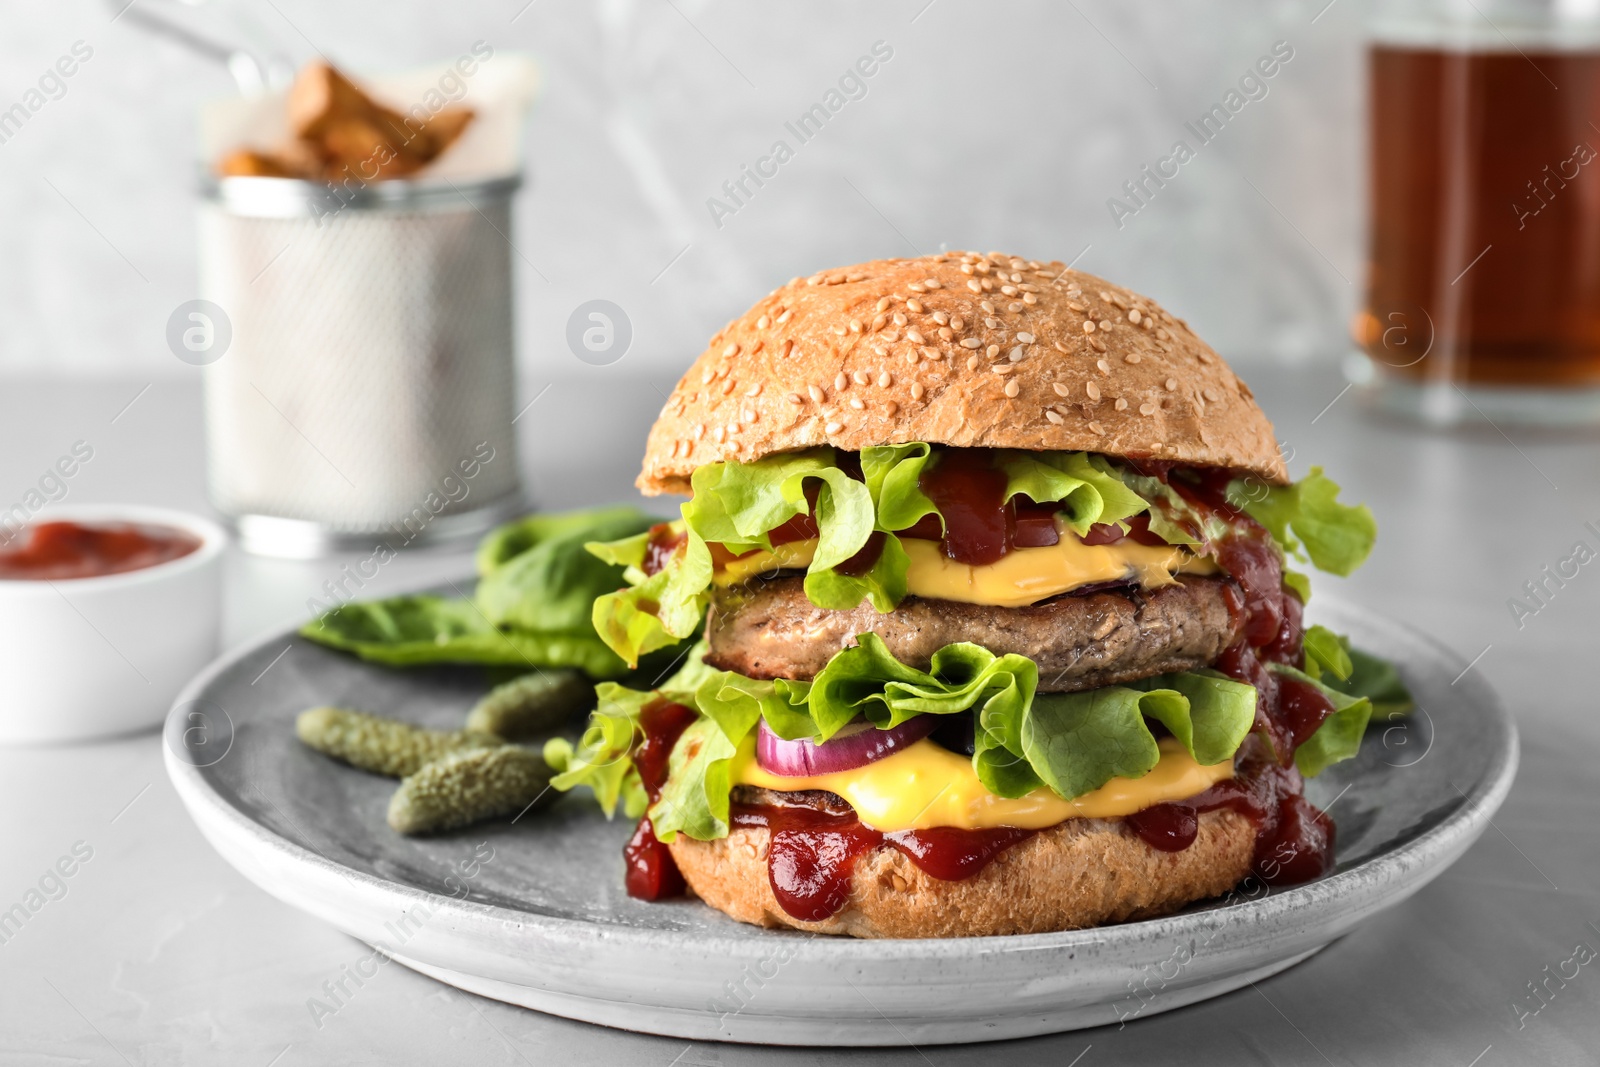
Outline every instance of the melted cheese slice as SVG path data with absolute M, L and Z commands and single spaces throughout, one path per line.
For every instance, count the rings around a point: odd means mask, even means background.
M 991 794 L 977 778 L 970 759 L 924 740 L 883 759 L 854 770 L 804 777 L 776 776 L 761 768 L 755 758 L 755 738 L 753 732 L 741 745 L 730 765 L 730 782 L 781 791 L 826 790 L 847 799 L 864 825 L 885 832 L 936 827 L 1044 829 L 1072 818 L 1109 818 L 1129 815 L 1156 804 L 1187 799 L 1234 775 L 1231 759 L 1210 767 L 1199 765 L 1174 738 L 1159 739 L 1161 755 L 1156 766 L 1141 779 L 1114 778 L 1102 787 L 1068 802 L 1044 787 L 1015 800 Z
M 946 558 L 937 542 L 921 539 L 901 539 L 909 558 L 907 585 L 909 595 L 1004 607 L 1026 606 L 1085 585 L 1134 577 L 1146 589 L 1174 583 L 1173 573 L 1216 574 L 1216 564 L 1179 546 L 1147 546 L 1130 540 L 1107 545 L 1086 545 L 1070 529 L 1060 528 L 1060 541 L 1054 546 L 1013 549 L 994 564 L 968 565 Z M 774 552 L 756 551 L 728 562 L 715 578 L 717 585 L 729 585 L 780 569 L 798 569 L 810 564 L 817 544 L 814 539 L 776 546 Z

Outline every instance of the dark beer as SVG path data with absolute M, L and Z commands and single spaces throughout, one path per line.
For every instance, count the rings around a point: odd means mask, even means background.
M 1483 386 L 1600 386 L 1600 50 L 1453 50 L 1380 43 L 1370 53 L 1370 253 L 1367 304 L 1355 321 L 1356 340 L 1386 372 L 1419 381 L 1450 381 Z

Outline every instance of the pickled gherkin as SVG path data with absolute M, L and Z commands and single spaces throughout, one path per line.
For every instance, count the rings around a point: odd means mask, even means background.
M 467 730 L 445 732 L 427 729 L 365 713 L 334 707 L 318 707 L 302 712 L 296 720 L 296 732 L 301 741 L 318 751 L 363 770 L 392 777 L 404 777 L 415 773 L 428 763 L 453 753 L 485 749 L 503 744 L 500 738 Z
M 471 709 L 465 724 L 466 730 L 495 736 L 512 741 L 526 740 L 536 735 L 557 729 L 578 713 L 591 709 L 595 703 L 595 687 L 582 672 L 575 670 L 551 670 L 527 674 L 494 688 Z
M 487 819 L 518 814 L 538 802 L 547 802 L 560 794 L 549 788 L 551 770 L 539 751 L 512 745 L 502 745 L 492 749 L 456 752 L 430 763 L 404 779 L 391 799 L 388 811 L 389 827 L 402 834 L 426 834 L 452 829 Z

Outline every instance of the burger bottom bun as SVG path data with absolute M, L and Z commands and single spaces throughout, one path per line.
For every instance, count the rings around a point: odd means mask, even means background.
M 1201 814 L 1197 839 L 1183 852 L 1161 852 L 1146 845 L 1121 820 L 1071 819 L 1005 850 L 973 878 L 949 882 L 926 874 L 898 849 L 885 845 L 860 856 L 853 873 L 849 898 L 839 912 L 822 922 L 802 922 L 787 915 L 776 901 L 768 876 L 768 829 L 735 827 L 726 838 L 704 842 L 679 834 L 669 847 L 691 890 L 707 904 L 740 921 L 756 925 L 871 938 L 927 938 L 1002 935 L 1059 931 L 1167 914 L 1190 903 L 1225 893 L 1248 875 L 1254 850 L 1254 826 L 1240 814 L 1222 810 Z

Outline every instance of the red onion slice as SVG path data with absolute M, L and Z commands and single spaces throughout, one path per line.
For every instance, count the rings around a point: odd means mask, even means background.
M 769 773 L 780 776 L 804 777 L 854 769 L 894 754 L 927 737 L 938 724 L 937 716 L 924 714 L 915 716 L 889 730 L 881 730 L 864 721 L 852 722 L 820 746 L 808 740 L 784 740 L 770 730 L 764 719 L 759 722 L 756 754 L 758 764 Z

